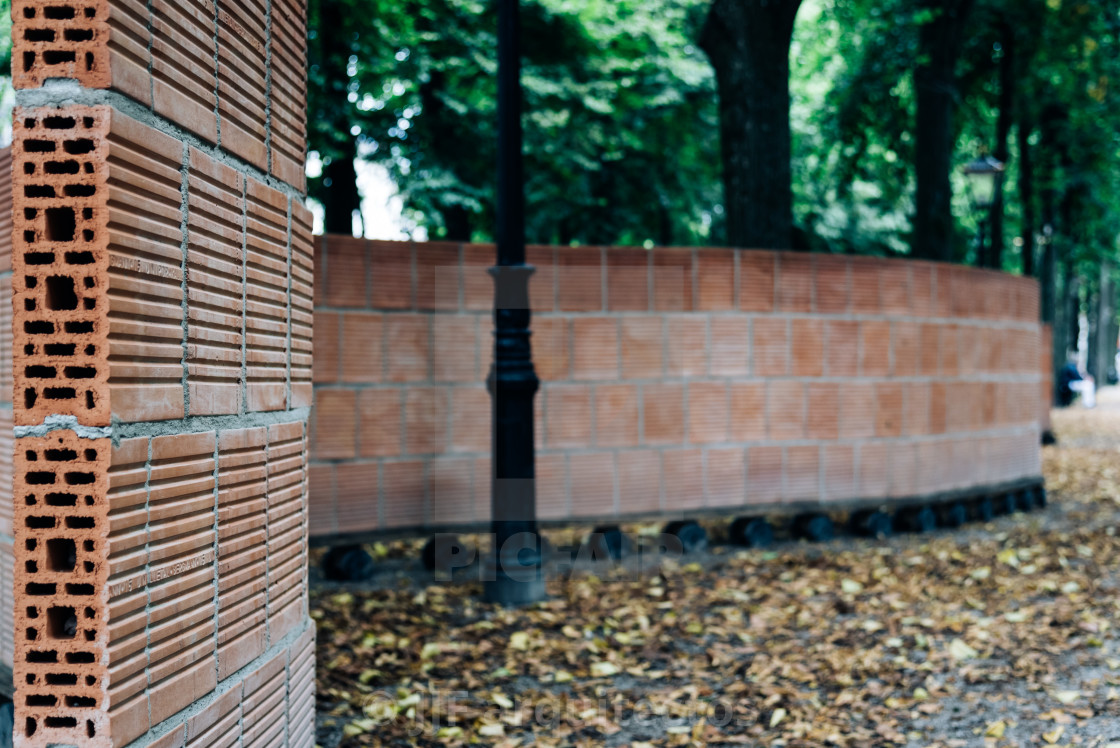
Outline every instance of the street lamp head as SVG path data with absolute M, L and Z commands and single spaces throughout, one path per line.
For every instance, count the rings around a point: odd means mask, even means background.
M 992 205 L 995 199 L 997 189 L 1003 179 L 1005 168 L 1003 163 L 989 156 L 985 155 L 980 157 L 969 163 L 964 167 L 963 172 L 968 180 L 970 195 L 975 208 L 979 212 L 988 210 Z

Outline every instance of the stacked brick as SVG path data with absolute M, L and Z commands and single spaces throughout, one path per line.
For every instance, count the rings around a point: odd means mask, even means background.
M 548 521 L 905 500 L 1037 479 L 1040 473 L 1038 394 L 1042 381 L 1038 286 L 1031 280 L 980 270 L 899 260 L 726 250 L 531 247 L 534 360 L 543 385 L 536 400 L 538 514 Z M 483 384 L 491 361 L 492 246 L 394 243 L 327 237 L 316 246 L 314 385 L 310 527 L 313 535 L 478 524 L 489 519 L 490 400 Z
M 0 149 L 0 680 L 3 692 L 10 694 L 12 687 L 12 666 L 14 659 L 13 618 L 14 604 L 13 593 L 14 553 L 12 484 L 10 480 L 13 456 L 12 355 L 11 293 L 12 231 L 11 148 Z
M 10 185 L 0 187 L 12 217 L 0 243 L 0 300 L 12 316 L 11 358 L 1 368 L 16 402 L 0 405 L 14 449 L 12 510 L 0 517 L 0 573 L 14 585 L 14 621 L 2 629 L 15 639 L 0 649 L 14 671 L 17 746 L 313 746 L 313 629 L 307 609 L 307 418 L 311 396 L 311 218 L 303 203 L 304 7 L 299 3 L 19 0 L 13 3 L 13 77 L 17 90 Z

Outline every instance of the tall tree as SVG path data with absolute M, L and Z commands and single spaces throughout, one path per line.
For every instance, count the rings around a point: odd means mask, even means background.
M 919 5 L 924 12 L 919 37 L 920 56 L 914 75 L 917 109 L 915 133 L 915 159 L 916 190 L 913 247 L 913 254 L 919 258 L 944 261 L 952 261 L 952 241 L 954 224 L 951 206 L 952 194 L 950 179 L 956 136 L 954 116 L 959 100 L 956 67 L 968 17 L 975 0 L 919 0 Z
M 733 246 L 755 248 L 786 248 L 792 246 L 793 222 L 791 167 L 789 57 L 794 21 L 802 0 L 713 0 L 699 40 L 715 69 L 719 95 L 720 128 L 728 244 Z

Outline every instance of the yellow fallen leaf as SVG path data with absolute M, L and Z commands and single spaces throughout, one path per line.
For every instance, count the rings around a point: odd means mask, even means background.
M 561 670 L 555 672 L 554 677 L 554 683 L 564 683 L 571 682 L 573 678 L 572 674 L 567 671 Z
M 1044 733 L 1042 736 L 1046 743 L 1055 745 L 1064 733 L 1064 727 L 1059 727 L 1048 733 Z
M 849 579 L 844 579 L 841 583 L 841 588 L 844 593 L 851 594 L 857 594 L 863 590 L 863 585 L 857 581 Z
M 619 672 L 619 668 L 613 663 L 606 661 L 602 661 L 600 662 L 596 662 L 591 665 L 590 672 L 593 677 L 607 677 L 615 675 Z
M 984 566 L 973 570 L 970 575 L 973 579 L 980 580 L 985 580 L 989 578 L 991 573 L 991 567 Z
M 954 659 L 961 660 L 976 658 L 979 653 L 961 639 L 957 638 L 952 641 L 949 646 L 949 652 Z
M 769 725 L 772 728 L 776 726 L 783 721 L 787 714 L 787 711 L 783 708 L 777 708 L 772 713 Z
M 1006 729 L 1007 725 L 1003 720 L 999 720 L 988 725 L 983 736 L 998 739 L 1002 738 Z
M 498 722 L 493 724 L 486 724 L 481 726 L 478 731 L 478 734 L 483 737 L 500 737 L 504 736 L 504 726 Z
M 1081 697 L 1081 692 L 1068 690 L 1066 691 L 1058 691 L 1053 694 L 1054 698 L 1064 705 L 1069 705 L 1075 702 Z
M 527 650 L 529 646 L 529 635 L 525 632 L 515 632 L 510 636 L 509 643 L 509 647 L 516 650 Z
M 504 709 L 512 709 L 514 706 L 514 702 L 502 693 L 493 693 L 492 699 L 496 705 Z

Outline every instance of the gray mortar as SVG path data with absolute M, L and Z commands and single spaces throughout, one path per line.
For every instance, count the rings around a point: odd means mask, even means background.
M 185 415 L 190 416 L 189 362 L 189 318 L 188 285 L 189 223 L 189 199 L 188 195 L 189 179 L 189 147 L 184 143 L 182 149 L 182 160 L 180 172 L 181 216 L 181 265 L 182 349 L 182 383 Z
M 241 251 L 242 255 L 241 270 L 242 277 L 241 320 L 241 350 L 240 413 L 245 415 L 248 411 L 247 364 L 247 305 L 248 301 L 247 260 L 248 247 L 247 242 L 247 200 L 247 180 L 241 179 L 243 209 L 241 219 Z
M 196 416 L 167 421 L 116 423 L 110 427 L 107 436 L 111 437 L 115 445 L 119 445 L 121 440 L 135 437 L 171 435 L 263 427 L 279 424 L 307 422 L 310 412 L 309 406 L 290 410 L 216 416 Z
M 303 200 L 305 196 L 303 192 L 201 138 L 197 135 L 158 115 L 150 108 L 116 91 L 84 88 L 74 79 L 51 78 L 46 80 L 41 88 L 16 91 L 16 105 L 22 107 L 107 106 L 148 126 L 202 151 L 212 158 L 294 199 Z

